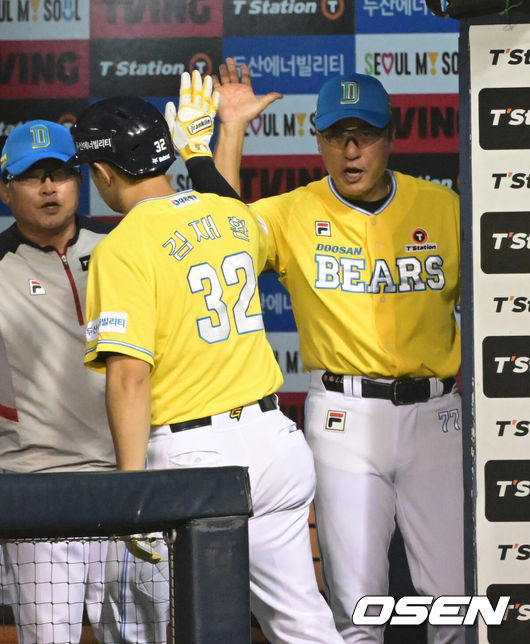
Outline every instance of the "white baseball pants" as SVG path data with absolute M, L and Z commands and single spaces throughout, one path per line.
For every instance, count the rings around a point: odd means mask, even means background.
M 169 586 L 167 576 L 163 574 L 163 568 L 134 558 L 126 549 L 122 541 L 73 540 L 54 542 L 10 542 L 3 545 L 6 590 L 14 615 L 20 644 L 72 644 L 81 640 L 84 606 L 96 638 L 106 644 L 146 643 L 151 644 L 167 641 L 166 630 L 169 617 Z M 162 542 L 161 546 L 167 562 L 167 549 Z
M 103 583 L 107 546 L 105 541 L 62 541 L 58 542 L 10 542 L 3 545 L 4 563 L 6 567 L 7 592 L 13 611 L 20 644 L 69 644 L 81 641 L 83 611 L 85 604 L 89 618 L 97 637 L 101 612 L 103 593 Z
M 383 627 L 353 626 L 352 615 L 357 601 L 364 595 L 388 595 L 388 550 L 396 520 L 402 533 L 413 583 L 419 595 L 464 595 L 462 441 L 460 428 L 461 408 L 460 395 L 455 392 L 420 403 L 396 406 L 391 401 L 360 397 L 351 386 L 348 394 L 327 391 L 322 384 L 322 370 L 311 373 L 310 391 L 306 403 L 306 436 L 314 454 L 317 479 L 315 505 L 317 529 L 327 594 L 338 629 L 347 643 L 383 644 Z M 435 637 L 436 644 L 464 644 L 464 629 L 457 627 L 438 627 Z M 330 412 L 334 420 L 329 422 Z
M 168 426 L 152 428 L 148 449 L 148 469 L 156 469 L 248 465 L 254 514 L 249 521 L 249 543 L 251 608 L 270 642 L 289 644 L 332 644 L 344 642 L 335 629 L 330 609 L 318 590 L 313 566 L 308 525 L 309 505 L 313 497 L 315 480 L 313 458 L 301 431 L 278 410 L 262 412 L 257 403 L 243 408 L 240 420 L 229 417 L 229 412 L 213 416 L 211 425 L 172 434 Z
M 120 540 L 110 541 L 105 573 L 106 577 L 105 592 L 101 614 L 100 635 L 99 639 L 106 644 L 123 644 L 130 643 L 161 644 L 167 642 L 167 628 L 169 621 L 169 590 L 168 549 L 161 537 L 156 543 L 156 550 L 162 557 L 162 561 L 156 565 L 134 557 L 127 549 L 124 542 Z

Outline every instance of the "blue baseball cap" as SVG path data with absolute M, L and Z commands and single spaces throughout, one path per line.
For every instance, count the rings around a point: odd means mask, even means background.
M 65 126 L 47 120 L 34 120 L 18 126 L 11 131 L 2 150 L 0 161 L 0 173 L 8 172 L 15 176 L 22 173 L 34 164 L 43 159 L 54 158 L 66 162 L 75 154 L 75 145 L 69 131 Z
M 319 132 L 326 129 L 341 119 L 355 117 L 363 120 L 376 127 L 384 127 L 389 123 L 391 116 L 389 96 L 380 81 L 369 75 L 351 73 L 347 75 L 332 78 L 325 82 L 318 95 L 315 124 Z

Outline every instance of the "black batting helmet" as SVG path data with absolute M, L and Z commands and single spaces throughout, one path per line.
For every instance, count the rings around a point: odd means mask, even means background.
M 165 171 L 175 159 L 175 156 L 168 127 L 162 114 L 151 104 L 138 97 L 116 97 L 102 100 L 91 105 L 81 114 L 71 130 L 76 147 L 76 154 L 70 160 L 71 164 L 91 163 L 97 161 L 108 161 L 128 174 L 134 176 L 140 176 L 160 171 Z

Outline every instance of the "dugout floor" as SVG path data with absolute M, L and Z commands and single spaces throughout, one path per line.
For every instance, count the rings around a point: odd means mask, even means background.
M 18 640 L 17 638 L 15 626 L 0 626 L 0 644 L 18 644 Z M 85 626 L 83 629 L 83 633 L 80 642 L 82 644 L 98 644 L 89 626 Z M 267 641 L 259 629 L 253 627 L 252 632 L 252 644 L 259 644 L 266 643 Z

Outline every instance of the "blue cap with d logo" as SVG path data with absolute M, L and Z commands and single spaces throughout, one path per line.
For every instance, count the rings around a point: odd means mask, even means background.
M 54 158 L 67 162 L 75 153 L 75 145 L 68 129 L 61 125 L 54 122 L 43 120 L 34 120 L 18 126 L 12 130 L 7 139 L 1 154 L 0 167 L 0 173 L 6 171 L 13 175 L 17 175 L 25 171 L 34 164 L 43 159 Z
M 391 116 L 389 96 L 380 81 L 371 76 L 362 74 L 351 74 L 332 78 L 325 82 L 318 95 L 315 123 L 318 130 L 323 131 L 341 119 L 355 117 L 363 120 L 376 127 L 384 127 L 389 123 Z

